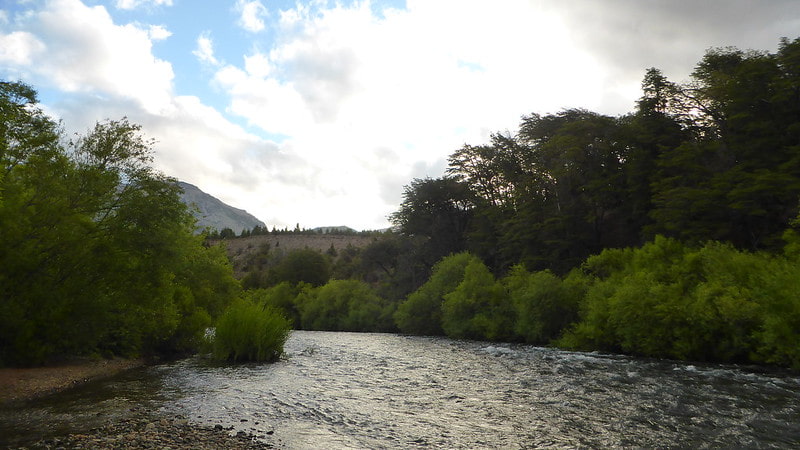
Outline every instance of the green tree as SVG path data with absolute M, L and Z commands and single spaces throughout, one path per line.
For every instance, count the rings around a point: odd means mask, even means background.
M 308 283 L 314 286 L 320 286 L 326 283 L 330 278 L 331 270 L 330 261 L 321 252 L 311 249 L 306 248 L 302 249 L 296 249 L 289 252 L 274 266 L 268 269 L 266 279 L 267 286 L 273 286 L 285 281 L 294 285 L 301 282 Z
M 473 195 L 468 186 L 451 177 L 415 179 L 405 189 L 399 210 L 391 215 L 390 219 L 404 236 L 422 236 L 428 238 L 419 257 L 425 266 L 430 267 L 443 256 L 465 250 L 465 234 L 468 228 L 473 202 Z
M 51 358 L 87 354 L 128 355 L 146 352 L 184 352 L 194 347 L 211 319 L 239 289 L 220 250 L 205 249 L 202 237 L 193 236 L 194 220 L 180 199 L 176 181 L 152 170 L 152 142 L 141 136 L 140 127 L 125 120 L 100 122 L 86 134 L 67 141 L 54 123 L 35 107 L 35 92 L 25 85 L 4 82 L 0 84 L 0 112 L 4 119 L 0 129 L 0 196 L 0 298 L 0 365 L 40 364 Z

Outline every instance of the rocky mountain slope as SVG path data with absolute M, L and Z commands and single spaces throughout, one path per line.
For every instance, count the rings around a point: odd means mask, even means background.
M 251 229 L 257 225 L 263 227 L 267 227 L 264 223 L 246 211 L 241 209 L 235 208 L 204 192 L 194 185 L 179 180 L 178 184 L 184 191 L 181 197 L 182 201 L 190 206 L 194 205 L 196 209 L 192 208 L 194 214 L 197 219 L 197 224 L 200 229 L 207 227 L 219 230 L 229 228 L 239 235 L 243 229 Z

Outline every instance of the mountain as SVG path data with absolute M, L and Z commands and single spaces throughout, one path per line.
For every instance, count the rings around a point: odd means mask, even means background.
M 238 235 L 244 229 L 251 229 L 256 226 L 266 227 L 266 224 L 244 210 L 235 208 L 204 192 L 194 185 L 180 181 L 177 182 L 183 191 L 180 199 L 192 208 L 193 213 L 197 220 L 197 226 L 201 229 L 208 227 L 218 230 L 230 228 Z M 193 210 L 193 204 L 197 210 Z

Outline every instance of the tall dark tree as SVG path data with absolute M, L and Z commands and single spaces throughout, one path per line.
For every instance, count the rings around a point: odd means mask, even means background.
M 798 81 L 795 71 L 800 42 L 784 40 L 778 53 L 746 52 L 731 48 L 710 50 L 693 72 L 692 81 L 680 87 L 677 96 L 684 117 L 693 123 L 695 137 L 673 150 L 662 154 L 659 164 L 664 176 L 656 183 L 654 218 L 657 230 L 691 241 L 714 239 L 730 241 L 739 247 L 752 249 L 773 248 L 780 244 L 780 233 L 796 213 L 796 201 L 800 192 L 800 157 L 797 152 L 800 105 L 797 101 Z
M 475 198 L 468 185 L 452 177 L 414 179 L 405 189 L 399 210 L 391 215 L 390 219 L 403 235 L 424 237 L 427 241 L 419 257 L 428 269 L 442 257 L 464 250 L 466 243 L 466 235 L 475 203 Z

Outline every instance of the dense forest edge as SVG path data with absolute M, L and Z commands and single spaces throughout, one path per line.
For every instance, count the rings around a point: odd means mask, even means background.
M 635 111 L 615 118 L 581 109 L 523 116 L 517 133 L 495 133 L 487 145 L 465 145 L 451 154 L 445 176 L 411 180 L 388 232 L 370 234 L 372 241 L 361 247 L 286 250 L 265 244 L 240 259 L 242 279 L 236 280 L 224 243 L 237 237 L 212 230 L 196 237 L 190 213 L 179 201 L 174 181 L 150 169 L 150 144 L 128 120 L 102 122 L 86 135 L 70 139 L 35 107 L 35 92 L 25 84 L 2 82 L 2 173 L 0 177 L 0 296 L 0 365 L 37 364 L 65 355 L 92 353 L 106 355 L 191 352 L 204 345 L 207 327 L 217 324 L 212 351 L 219 359 L 277 359 L 289 329 L 390 332 L 536 344 L 664 358 L 800 367 L 800 41 L 782 39 L 776 53 L 725 48 L 708 50 L 686 83 L 671 82 L 656 68 L 647 69 Z M 259 229 L 242 232 L 243 237 L 270 233 Z

